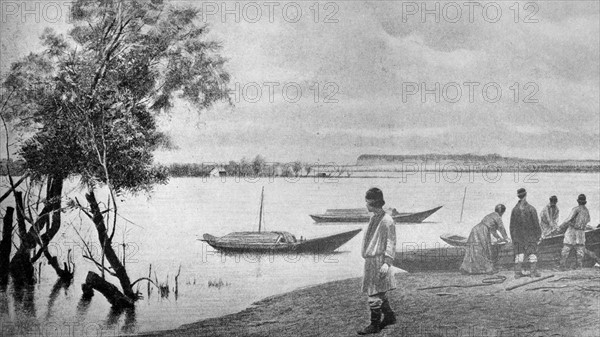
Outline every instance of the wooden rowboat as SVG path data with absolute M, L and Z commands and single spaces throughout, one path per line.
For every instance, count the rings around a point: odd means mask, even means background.
M 221 237 L 216 237 L 205 232 L 201 241 L 207 242 L 210 246 L 226 252 L 285 253 L 292 252 L 297 253 L 327 253 L 332 252 L 347 242 L 359 233 L 361 229 L 353 230 L 324 237 L 307 240 L 298 240 L 295 236 L 288 232 L 280 231 L 261 231 L 262 227 L 264 192 L 264 186 L 261 193 L 259 217 L 258 231 L 240 232 L 233 232 Z
M 458 245 L 450 246 L 445 246 L 438 243 L 432 247 L 416 244 L 403 244 L 402 250 L 397 252 L 394 262 L 395 266 L 410 272 L 423 271 L 458 271 L 465 255 L 465 250 L 469 248 L 466 244 L 466 238 L 455 235 L 450 241 Z M 560 234 L 545 238 L 538 247 L 538 264 L 543 267 L 556 266 L 560 260 L 563 243 L 564 235 Z M 497 267 L 512 268 L 514 265 L 513 243 L 509 243 L 498 245 L 493 245 L 497 259 Z M 600 228 L 596 228 L 585 232 L 586 238 L 586 250 L 600 257 Z M 583 262 L 584 266 L 593 266 L 596 260 L 587 254 L 586 255 Z M 573 249 L 567 263 L 571 263 L 575 257 L 575 252 Z M 449 235 L 444 237 L 449 240 Z
M 322 214 L 310 215 L 313 220 L 318 223 L 343 223 L 366 222 L 370 221 L 370 215 L 365 208 L 358 209 L 357 207 L 352 209 L 329 209 L 326 213 Z M 400 213 L 395 210 L 397 209 L 385 209 L 392 217 L 396 223 L 419 223 L 423 221 L 438 210 L 444 206 L 440 206 L 429 210 L 413 213 Z
M 215 237 L 209 234 L 204 234 L 201 240 L 206 242 L 213 247 L 220 250 L 228 252 L 246 252 L 269 253 L 286 253 L 290 252 L 299 253 L 328 253 L 334 251 L 347 242 L 359 233 L 361 229 L 354 230 L 337 234 L 319 238 L 304 240 L 299 240 L 293 235 L 287 232 L 234 232 L 221 237 Z

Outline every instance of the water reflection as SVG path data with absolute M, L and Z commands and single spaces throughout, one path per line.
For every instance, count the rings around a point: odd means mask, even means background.
M 30 284 L 14 283 L 9 281 L 7 289 L 1 293 L 0 305 L 1 309 L 0 323 L 2 334 L 11 335 L 29 335 L 30 332 L 34 332 L 38 327 L 36 323 L 35 290 L 34 285 Z
M 112 307 L 105 321 L 105 325 L 108 330 L 116 331 L 120 320 L 121 316 L 124 316 L 124 321 L 120 331 L 121 333 L 130 334 L 137 333 L 136 319 L 136 315 L 135 308 L 127 308 L 125 309 Z
M 53 286 L 48 300 L 46 318 L 46 322 L 52 318 L 52 313 L 54 312 L 53 308 L 61 289 L 65 289 L 63 290 L 66 297 L 68 293 L 68 289 L 71 284 L 71 281 L 63 281 L 62 279 L 58 279 Z
M 92 298 L 88 297 L 82 296 L 79 301 L 76 308 L 77 320 L 78 321 L 82 321 L 84 320 L 86 316 L 91 303 Z
M 13 293 L 15 311 L 19 316 L 22 315 L 26 317 L 36 318 L 35 295 L 35 286 L 30 284 L 14 283 L 12 295 Z

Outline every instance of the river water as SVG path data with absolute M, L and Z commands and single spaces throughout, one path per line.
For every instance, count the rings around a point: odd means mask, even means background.
M 328 208 L 364 207 L 364 192 L 373 185 L 382 189 L 388 206 L 402 211 L 420 211 L 443 205 L 442 209 L 420 224 L 397 224 L 398 251 L 408 246 L 431 247 L 444 244 L 438 236 L 449 232 L 466 235 L 481 218 L 492 211 L 497 203 L 504 203 L 510 210 L 516 202 L 516 191 L 520 186 L 528 189 L 528 201 L 540 211 L 551 195 L 558 195 L 561 221 L 576 204 L 577 194 L 586 193 L 593 226 L 598 225 L 600 217 L 600 175 L 596 173 L 481 174 L 453 173 L 442 174 L 429 172 L 425 175 L 415 174 L 407 177 L 383 178 L 306 178 L 291 180 L 280 178 L 241 179 L 233 178 L 173 178 L 167 185 L 157 186 L 152 195 L 125 196 L 119 202 L 119 223 L 115 237 L 121 255 L 125 255 L 126 266 L 131 279 L 147 276 L 152 263 L 152 279 L 169 283 L 170 293 L 168 297 L 158 296 L 155 287 L 148 297 L 146 282 L 137 283 L 144 299 L 137 302 L 135 311 L 113 312 L 105 298 L 98 294 L 89 302 L 80 301 L 82 284 L 89 270 L 97 272 L 93 264 L 83 258 L 82 240 L 77 233 L 88 243 L 93 252 L 99 252 L 95 232 L 85 215 L 72 211 L 64 216 L 66 220 L 61 233 L 50 249 L 63 262 L 66 258 L 68 249 L 72 249 L 76 268 L 74 284 L 67 288 L 56 286 L 56 275 L 50 266 L 42 264 L 40 281 L 30 291 L 18 290 L 11 286 L 0 294 L 0 335 L 21 334 L 41 336 L 106 336 L 175 328 L 183 324 L 240 311 L 262 298 L 325 282 L 360 276 L 362 271 L 360 251 L 362 232 L 331 255 L 281 255 L 256 257 L 252 255 L 222 255 L 198 239 L 206 232 L 219 237 L 233 231 L 257 230 L 261 187 L 265 187 L 263 230 L 282 230 L 306 238 L 323 236 L 359 228 L 365 228 L 367 224 L 315 224 L 307 214 L 324 212 Z M 72 181 L 65 189 L 83 201 L 82 193 Z M 176 297 L 174 277 L 181 266 Z M 467 190 L 461 223 L 461 207 L 466 186 Z M 503 220 L 508 228 L 508 211 Z M 109 279 L 118 286 L 116 279 Z

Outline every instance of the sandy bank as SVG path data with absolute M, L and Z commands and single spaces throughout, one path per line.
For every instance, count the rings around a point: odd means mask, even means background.
M 600 329 L 600 268 L 565 272 L 543 270 L 543 276 L 554 274 L 553 278 L 508 291 L 507 287 L 530 281 L 529 277 L 514 280 L 512 272 L 505 271 L 498 274 L 508 278 L 503 283 L 476 287 L 448 287 L 426 290 L 417 290 L 422 287 L 479 284 L 489 276 L 464 276 L 458 273 L 404 273 L 396 275 L 399 287 L 390 294 L 390 301 L 399 316 L 398 324 L 388 327 L 376 336 L 492 336 L 496 337 L 521 336 L 572 336 L 576 337 L 597 336 Z M 368 324 L 368 309 L 364 295 L 360 293 L 360 279 L 350 279 L 323 284 L 260 300 L 249 308 L 238 313 L 185 325 L 175 330 L 152 333 L 145 336 L 335 336 L 356 336 L 356 330 Z M 550 289 L 533 289 L 540 287 L 554 287 Z

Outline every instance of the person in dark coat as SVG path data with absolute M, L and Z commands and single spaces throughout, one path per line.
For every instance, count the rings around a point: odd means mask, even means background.
M 537 269 L 537 250 L 538 244 L 541 238 L 541 230 L 536 209 L 526 201 L 527 192 L 523 187 L 517 190 L 517 195 L 520 200 L 515 206 L 512 211 L 510 221 L 510 232 L 513 243 L 513 248 L 515 256 L 515 279 L 524 276 L 522 266 L 526 254 L 531 267 L 531 276 L 536 277 L 542 276 Z

